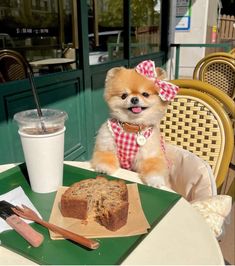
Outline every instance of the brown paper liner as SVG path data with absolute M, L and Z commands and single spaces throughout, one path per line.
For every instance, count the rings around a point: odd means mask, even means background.
M 127 224 L 114 232 L 107 229 L 103 226 L 96 222 L 91 214 L 86 221 L 73 218 L 63 217 L 60 211 L 60 202 L 61 196 L 68 187 L 60 187 L 57 192 L 54 202 L 49 222 L 68 230 L 73 232 L 84 236 L 90 238 L 98 238 L 117 237 L 121 237 L 137 235 L 143 234 L 147 233 L 147 229 L 151 227 L 150 226 L 144 214 L 141 204 L 137 184 L 127 184 L 129 205 Z M 50 237 L 54 240 L 62 239 L 64 238 L 60 235 L 51 231 L 50 232 Z

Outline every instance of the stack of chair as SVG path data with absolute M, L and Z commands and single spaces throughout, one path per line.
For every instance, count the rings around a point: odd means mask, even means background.
M 227 94 L 227 95 L 233 99 L 235 99 L 235 55 L 231 53 L 217 52 L 218 53 L 213 53 L 206 56 L 199 61 L 196 66 L 193 73 L 193 79 L 197 79 L 212 85 L 216 87 Z

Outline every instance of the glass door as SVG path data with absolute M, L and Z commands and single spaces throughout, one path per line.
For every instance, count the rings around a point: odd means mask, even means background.
M 110 0 L 87 0 L 88 8 L 88 12 L 89 50 L 89 61 L 90 65 L 98 64 L 100 63 L 123 58 L 123 49 L 119 49 L 123 44 L 123 0 L 118 0 L 114 1 Z
M 160 44 L 161 28 L 160 22 L 161 16 L 161 5 L 160 0 L 147 0 L 143 1 L 135 0 L 131 0 L 131 6 L 130 4 L 131 12 L 131 57 L 149 54 L 150 53 L 154 53 L 159 51 Z

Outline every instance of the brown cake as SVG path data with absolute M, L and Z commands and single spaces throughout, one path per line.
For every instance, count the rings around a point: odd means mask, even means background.
M 75 183 L 64 192 L 61 199 L 61 212 L 63 216 L 81 219 L 87 219 L 88 215 L 92 210 L 95 214 L 95 218 L 100 224 L 104 226 L 111 231 L 115 231 L 125 225 L 127 221 L 129 203 L 128 202 L 128 194 L 127 187 L 124 181 L 120 180 L 108 180 L 104 177 L 98 176 L 94 179 L 88 179 Z

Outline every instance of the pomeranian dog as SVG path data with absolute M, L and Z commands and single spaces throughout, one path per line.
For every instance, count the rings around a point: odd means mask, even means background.
M 167 186 L 168 182 L 169 169 L 167 160 L 164 149 L 164 142 L 160 133 L 160 122 L 165 113 L 169 101 L 173 99 L 179 88 L 162 80 L 165 76 L 165 72 L 160 68 L 155 68 L 154 61 L 148 60 L 141 63 L 134 69 L 127 69 L 123 67 L 114 68 L 108 71 L 106 78 L 105 85 L 104 98 L 110 109 L 110 117 L 101 127 L 98 133 L 92 158 L 91 164 L 95 171 L 108 174 L 112 174 L 120 167 L 137 172 L 144 183 L 154 187 Z

